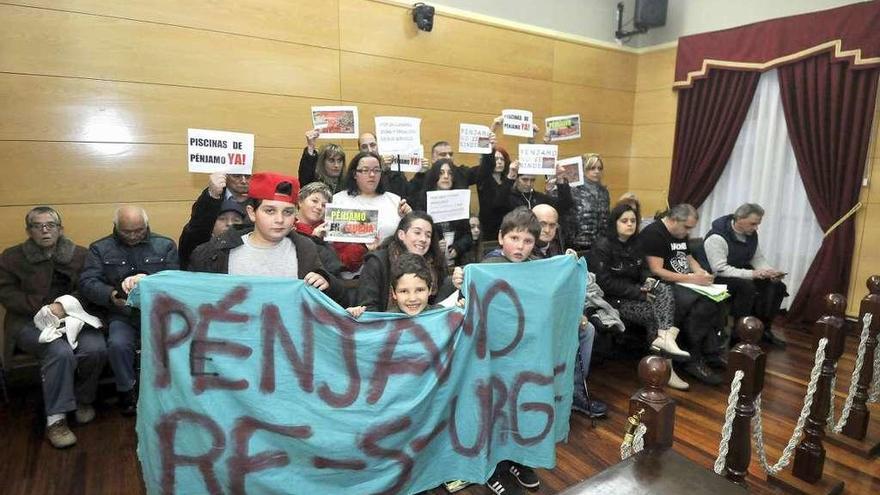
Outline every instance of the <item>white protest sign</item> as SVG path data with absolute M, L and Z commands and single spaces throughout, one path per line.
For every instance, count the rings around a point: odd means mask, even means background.
M 556 159 L 558 155 L 558 145 L 534 144 L 520 144 L 518 150 L 518 159 L 519 163 L 518 174 L 527 175 L 555 175 Z
M 557 175 L 557 182 L 563 182 L 559 179 L 567 179 L 569 185 L 572 187 L 583 185 L 584 181 L 583 170 L 583 160 L 581 156 L 575 157 L 556 161 L 559 168 L 562 168 L 562 173 Z
M 196 129 L 190 128 L 188 132 L 188 168 L 190 172 L 207 173 L 213 173 L 217 172 L 248 175 L 252 174 L 254 151 L 254 135 L 250 134 L 216 130 Z
M 462 123 L 460 124 L 459 145 L 459 153 L 473 153 L 486 154 L 491 153 L 492 149 L 490 142 L 491 129 L 486 126 Z
M 375 128 L 379 154 L 383 155 L 412 154 L 421 146 L 420 135 L 421 118 L 381 116 L 383 117 L 375 117 Z
M 313 106 L 311 110 L 313 127 L 320 131 L 319 138 L 332 139 L 356 139 L 359 137 L 358 132 L 358 108 L 355 106 Z
M 405 154 L 398 154 L 392 155 L 392 162 L 389 170 L 403 172 L 420 172 L 422 169 L 422 161 L 424 157 L 424 147 L 420 144 L 417 149 L 413 152 Z
M 532 111 L 512 109 L 506 109 L 502 111 L 503 123 L 503 134 L 507 135 L 525 137 L 533 137 L 533 116 Z
M 469 218 L 470 199 L 471 189 L 454 189 L 456 190 L 427 191 L 427 213 L 432 216 L 434 222 L 442 222 L 465 219 Z
M 579 114 L 569 115 L 545 118 L 545 124 L 546 134 L 550 137 L 551 141 L 558 141 L 576 139 L 581 137 L 581 120 Z

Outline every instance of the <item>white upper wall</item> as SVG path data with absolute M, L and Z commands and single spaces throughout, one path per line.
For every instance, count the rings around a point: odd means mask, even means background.
M 674 41 L 681 36 L 735 27 L 765 20 L 832 8 L 860 2 L 853 0 L 668 0 L 667 22 L 665 27 L 651 29 L 647 34 L 633 36 L 625 45 L 633 47 L 646 47 Z M 615 43 L 614 32 L 616 28 L 616 6 L 619 0 L 442 0 L 438 4 L 427 0 L 421 0 L 430 5 L 445 6 L 549 29 L 605 42 Z M 624 0 L 624 21 L 630 21 L 633 17 L 635 0 Z M 631 21 L 624 30 L 632 30 Z

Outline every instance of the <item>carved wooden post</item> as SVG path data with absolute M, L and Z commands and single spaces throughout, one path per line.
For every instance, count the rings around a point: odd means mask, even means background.
M 647 428 L 644 438 L 644 450 L 657 450 L 669 448 L 673 443 L 675 412 L 675 403 L 663 390 L 664 385 L 668 382 L 671 371 L 669 366 L 664 358 L 657 356 L 647 356 L 641 360 L 638 369 L 638 375 L 643 387 L 631 397 L 629 408 L 629 415 L 637 414 L 642 411 L 641 420 Z
M 755 413 L 755 399 L 763 389 L 766 360 L 766 355 L 758 345 L 763 335 L 763 324 L 759 319 L 752 316 L 738 319 L 736 330 L 742 341 L 729 352 L 728 383 L 732 382 L 736 371 L 743 371 L 735 417 L 733 421 L 727 456 L 725 462 L 726 477 L 736 483 L 744 485 L 751 457 L 751 421 Z
M 867 285 L 870 293 L 861 301 L 859 320 L 859 330 L 861 331 L 865 314 L 872 313 L 872 320 L 868 336 L 863 364 L 856 387 L 852 407 L 846 424 L 841 432 L 848 437 L 858 440 L 865 439 L 870 419 L 870 413 L 866 405 L 868 397 L 868 390 L 873 379 L 873 364 L 880 331 L 880 275 L 874 275 L 868 278 Z
M 826 299 L 828 314 L 819 319 L 814 326 L 814 335 L 817 341 L 823 337 L 828 339 L 817 387 L 810 412 L 804 428 L 804 437 L 796 448 L 792 471 L 795 476 L 810 483 L 814 483 L 822 478 L 825 456 L 825 450 L 821 440 L 825 434 L 825 428 L 831 400 L 831 383 L 835 374 L 835 364 L 842 354 L 846 335 L 844 315 L 846 303 L 845 297 L 839 294 L 830 294 Z

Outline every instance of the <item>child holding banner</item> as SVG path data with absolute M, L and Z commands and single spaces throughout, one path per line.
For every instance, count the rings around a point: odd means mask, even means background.
M 254 224 L 252 228 L 241 230 L 230 229 L 222 236 L 199 246 L 193 253 L 190 260 L 190 270 L 195 271 L 241 275 L 263 275 L 299 279 L 322 291 L 338 302 L 345 302 L 343 289 L 339 281 L 325 270 L 312 240 L 294 231 L 296 207 L 296 198 L 299 192 L 299 183 L 296 178 L 274 173 L 257 173 L 252 176 L 248 195 L 253 201 L 246 209 L 248 216 Z
M 434 227 L 432 218 L 424 212 L 418 210 L 409 213 L 402 218 L 395 234 L 382 243 L 381 248 L 366 255 L 358 289 L 358 304 L 366 307 L 367 311 L 385 311 L 394 304 L 391 292 L 391 267 L 396 265 L 401 255 L 405 253 L 411 253 L 423 257 L 430 268 L 432 281 L 429 302 L 440 301 L 456 290 L 447 281 L 447 270 L 444 256 L 439 247 L 438 236 L 434 234 Z
M 407 252 L 400 255 L 397 261 L 391 268 L 390 276 L 391 280 L 391 297 L 394 302 L 388 307 L 387 312 L 394 313 L 403 313 L 409 316 L 415 316 L 428 309 L 441 308 L 438 304 L 429 304 L 429 299 L 432 287 L 434 283 L 431 269 L 423 256 Z M 366 306 L 345 308 L 353 317 L 358 318 L 366 311 Z

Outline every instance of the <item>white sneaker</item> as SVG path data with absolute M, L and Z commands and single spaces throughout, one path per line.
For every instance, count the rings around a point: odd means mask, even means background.
M 75 412 L 75 418 L 79 424 L 86 424 L 94 420 L 96 415 L 95 410 L 93 406 L 89 404 L 78 404 L 78 407 Z

